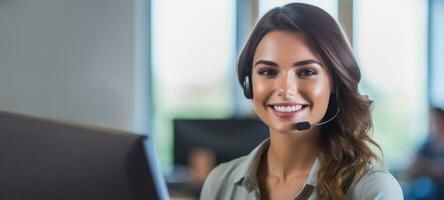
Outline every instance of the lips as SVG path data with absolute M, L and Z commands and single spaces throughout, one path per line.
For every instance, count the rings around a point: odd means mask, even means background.
M 278 103 L 276 104 L 269 104 L 268 106 L 270 107 L 274 114 L 278 116 L 278 117 L 287 118 L 291 118 L 295 116 L 299 113 L 303 111 L 308 105 L 307 104 L 291 103 Z

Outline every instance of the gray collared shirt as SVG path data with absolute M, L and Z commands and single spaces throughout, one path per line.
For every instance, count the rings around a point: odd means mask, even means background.
M 204 184 L 200 198 L 202 200 L 248 200 L 253 200 L 260 199 L 260 192 L 256 174 L 262 154 L 266 151 L 269 145 L 269 138 L 257 146 L 249 155 L 221 164 L 211 171 Z M 402 191 L 396 179 L 385 169 L 376 165 L 372 165 L 367 168 L 365 175 L 356 183 L 351 186 L 347 193 L 347 198 L 355 200 L 394 200 L 403 199 Z M 295 197 L 296 200 L 312 200 L 316 199 L 316 176 L 319 169 L 319 164 L 317 159 L 311 169 L 308 177 L 302 189 Z

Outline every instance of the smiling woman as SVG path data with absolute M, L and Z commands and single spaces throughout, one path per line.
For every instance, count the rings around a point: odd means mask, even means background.
M 402 199 L 402 192 L 398 183 L 384 167 L 379 158 L 370 148 L 370 144 L 379 147 L 368 134 L 372 127 L 371 112 L 372 101 L 358 92 L 358 84 L 361 77 L 359 68 L 339 27 L 332 17 L 320 8 L 305 4 L 293 3 L 270 10 L 257 24 L 240 56 L 238 66 L 238 77 L 246 97 L 252 99 L 256 112 L 261 120 L 269 127 L 270 138 L 264 141 L 248 155 L 221 165 L 214 169 L 208 177 L 202 190 L 201 199 L 391 199 Z M 303 128 L 294 127 L 301 122 L 316 125 Z

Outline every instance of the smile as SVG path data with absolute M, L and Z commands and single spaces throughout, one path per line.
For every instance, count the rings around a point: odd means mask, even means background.
M 303 106 L 301 105 L 285 106 L 280 106 L 276 105 L 271 107 L 273 108 L 273 109 L 280 112 L 295 112 L 301 110 Z
M 269 105 L 269 106 L 276 115 L 280 117 L 286 118 L 293 117 L 298 113 L 304 110 L 308 105 L 300 104 L 290 104 L 286 103 L 284 104 L 273 104 Z

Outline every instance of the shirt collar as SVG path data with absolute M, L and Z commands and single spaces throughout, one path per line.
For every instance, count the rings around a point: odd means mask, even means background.
M 235 174 L 234 183 L 237 184 L 242 184 L 250 192 L 259 186 L 257 186 L 257 171 L 261 158 L 263 154 L 268 148 L 270 144 L 269 137 L 267 139 L 260 143 L 253 151 L 249 153 L 244 161 L 240 164 L 239 168 Z M 307 185 L 316 186 L 316 181 L 317 173 L 319 169 L 319 163 L 318 159 L 316 159 L 310 171 L 309 176 L 306 182 Z
M 245 159 L 240 165 L 234 177 L 234 183 L 237 184 L 241 184 L 250 192 L 256 188 L 258 188 L 257 181 L 257 175 L 256 177 L 258 167 L 262 156 L 265 151 L 267 150 L 270 143 L 269 138 L 267 138 L 267 139 L 260 143 L 253 151 L 249 153 Z
M 306 183 L 309 185 L 316 186 L 317 174 L 319 170 L 319 162 L 318 158 L 316 158 L 310 171 L 309 176 Z

